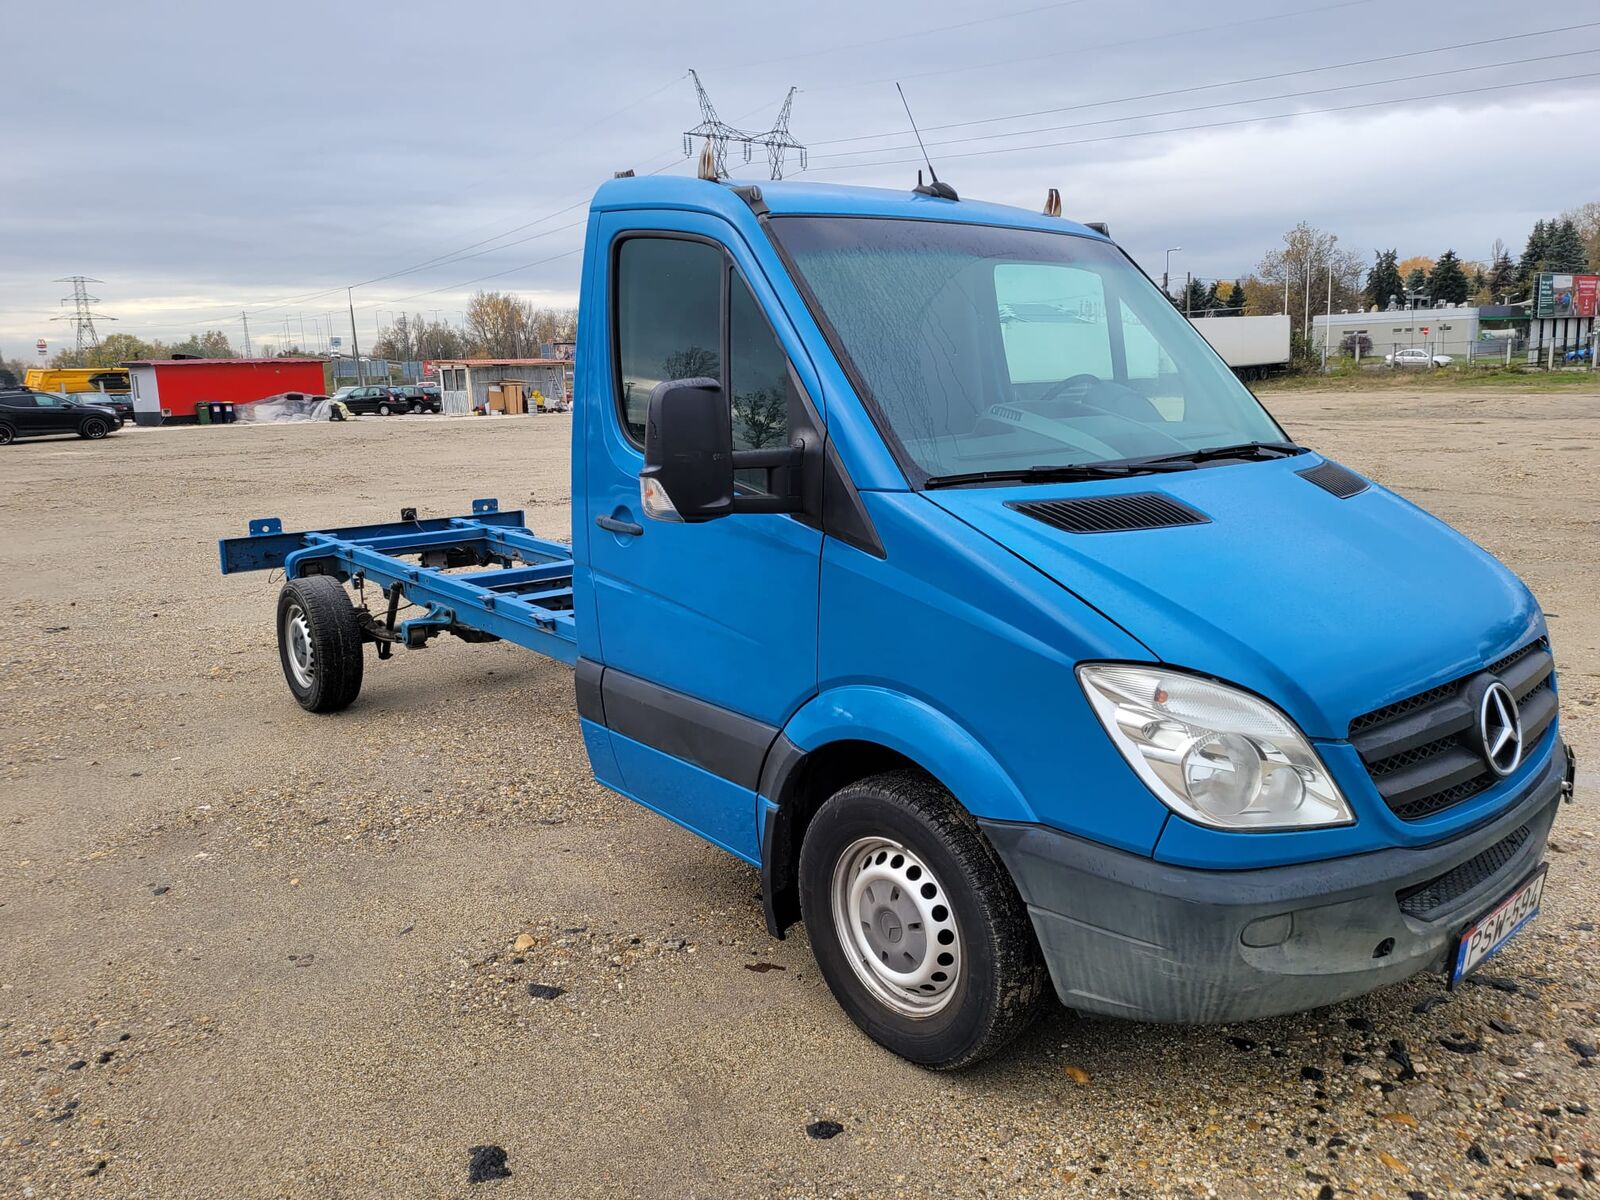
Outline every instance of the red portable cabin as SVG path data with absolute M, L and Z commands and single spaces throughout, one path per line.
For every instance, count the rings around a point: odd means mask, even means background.
M 127 362 L 120 364 L 129 369 L 131 395 L 137 424 L 148 425 L 196 420 L 196 402 L 223 401 L 240 405 L 285 392 L 300 392 L 310 395 L 325 395 L 324 359 L 287 357 L 226 359 L 184 358 Z

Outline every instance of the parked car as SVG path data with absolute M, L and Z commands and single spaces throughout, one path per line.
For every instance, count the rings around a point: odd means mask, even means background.
M 406 411 L 413 413 L 431 412 L 436 413 L 442 412 L 442 402 L 437 387 L 430 388 L 426 385 L 406 385 L 393 389 L 399 399 L 407 406 Z
M 134 407 L 130 396 L 125 393 L 78 393 L 68 397 L 71 401 L 101 407 L 109 407 L 113 409 L 124 424 L 132 422 L 134 418 Z
M 342 401 L 352 414 L 361 415 L 375 414 L 385 416 L 410 411 L 410 402 L 399 397 L 400 389 L 386 385 L 344 386 L 335 392 L 331 399 Z
M 1452 357 L 1444 354 L 1431 354 L 1426 348 L 1412 347 L 1385 355 L 1386 364 L 1398 367 L 1404 366 L 1443 367 L 1451 365 L 1453 361 Z
M 20 388 L 0 391 L 0 445 L 8 444 L 21 437 L 49 434 L 73 433 L 90 440 L 98 440 L 122 427 L 122 419 L 114 407 L 56 393 Z

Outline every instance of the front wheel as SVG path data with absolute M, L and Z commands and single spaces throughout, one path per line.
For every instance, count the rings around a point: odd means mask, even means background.
M 79 436 L 89 440 L 98 440 L 104 438 L 109 432 L 109 424 L 104 420 L 97 417 L 91 417 L 84 420 L 79 427 Z
M 311 576 L 286 582 L 280 592 L 277 610 L 277 629 L 281 664 L 286 681 L 298 703 L 309 711 L 323 713 L 343 710 L 358 697 L 363 677 L 363 641 L 356 611 L 342 585 L 332 576 Z
M 0 423 L 0 445 L 6 445 L 10 444 L 14 441 L 16 436 L 13 427 L 8 424 Z
M 865 1033 L 898 1055 L 934 1070 L 960 1068 L 994 1054 L 1035 1019 L 1047 994 L 1045 970 L 1026 909 L 1010 877 L 968 814 L 944 788 L 918 771 L 898 771 L 872 777 L 842 789 L 821 807 L 805 833 L 799 869 L 802 910 L 819 968 L 838 1002 Z

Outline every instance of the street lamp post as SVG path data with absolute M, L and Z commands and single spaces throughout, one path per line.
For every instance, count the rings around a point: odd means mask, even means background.
M 1170 258 L 1172 253 L 1178 252 L 1182 252 L 1183 247 L 1179 246 L 1166 249 L 1165 254 L 1162 289 L 1164 294 L 1170 296 L 1169 287 L 1170 265 Z

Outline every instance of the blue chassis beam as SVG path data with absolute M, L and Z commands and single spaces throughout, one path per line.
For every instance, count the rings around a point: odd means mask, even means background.
M 251 520 L 249 536 L 218 541 L 222 574 L 282 568 L 288 578 L 324 573 L 345 580 L 358 575 L 386 589 L 399 585 L 408 601 L 426 608 L 424 615 L 405 620 L 397 630 L 402 643 L 410 644 L 410 630 L 441 632 L 457 629 L 478 630 L 572 665 L 576 658 L 576 630 L 570 605 L 572 561 L 569 547 L 535 537 L 525 526 L 522 511 L 500 512 L 496 500 L 475 500 L 471 517 L 433 518 L 285 534 L 278 518 Z M 455 549 L 513 565 L 452 574 L 402 557 Z M 567 601 L 564 608 L 547 607 Z

